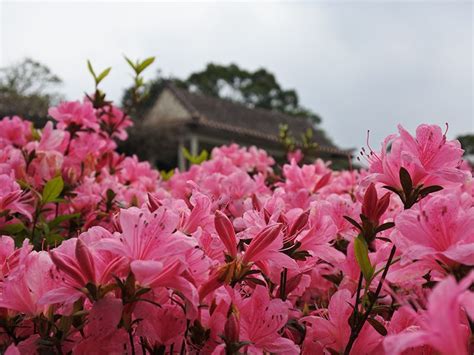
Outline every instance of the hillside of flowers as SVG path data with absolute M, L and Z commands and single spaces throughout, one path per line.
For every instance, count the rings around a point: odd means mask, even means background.
M 309 165 L 300 165 L 293 159 L 279 168 L 265 151 L 231 145 L 213 149 L 210 159 L 194 165 L 186 172 L 176 172 L 166 181 L 148 163 L 116 152 L 117 141 L 126 139 L 131 118 L 109 102 L 87 98 L 83 101 L 65 102 L 48 110 L 52 120 L 42 129 L 35 129 L 30 122 L 17 117 L 4 117 L 0 123 L 0 348 L 5 354 L 435 354 L 465 355 L 473 353 L 474 285 L 474 195 L 471 169 L 462 159 L 463 152 L 458 141 L 448 141 L 441 127 L 421 124 L 413 133 L 401 127 L 375 148 L 365 147 L 361 153 L 368 170 L 335 171 L 320 159 Z

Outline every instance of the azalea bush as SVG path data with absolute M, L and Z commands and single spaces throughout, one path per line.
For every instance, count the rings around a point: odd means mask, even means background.
M 116 153 L 117 141 L 125 139 L 132 119 L 98 92 L 77 102 L 65 102 L 48 110 L 52 120 L 42 129 L 35 129 L 30 122 L 14 116 L 0 120 L 0 308 L 1 350 L 8 354 L 264 354 L 471 354 L 474 311 L 474 201 L 471 169 L 462 161 L 462 150 L 458 141 L 448 141 L 440 126 L 420 125 L 413 135 L 400 126 L 397 133 L 386 138 L 379 150 L 363 149 L 362 156 L 367 162 L 368 170 L 334 171 L 322 160 L 300 166 L 294 158 L 277 170 L 273 159 L 263 150 L 232 145 L 213 149 L 209 160 L 191 166 L 187 172 L 176 172 L 165 181 L 148 163 Z

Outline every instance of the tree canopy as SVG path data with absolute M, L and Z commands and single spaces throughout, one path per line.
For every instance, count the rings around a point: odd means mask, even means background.
M 474 134 L 465 134 L 467 135 L 462 135 L 457 137 L 461 144 L 463 149 L 465 150 L 465 155 L 474 155 Z
M 298 95 L 294 89 L 284 89 L 278 82 L 274 74 L 263 68 L 252 71 L 246 70 L 241 68 L 235 64 L 231 64 L 227 66 L 209 63 L 204 70 L 193 73 L 185 80 L 178 83 L 182 86 L 191 91 L 200 93 L 210 96 L 227 99 L 242 103 L 252 108 L 261 108 L 271 110 L 279 111 L 287 114 L 308 117 L 312 119 L 316 123 L 320 123 L 320 117 L 306 108 L 300 106 Z
M 41 119 L 45 117 L 47 113 L 48 107 L 59 100 L 60 95 L 52 89 L 57 86 L 63 81 L 56 75 L 45 65 L 39 62 L 29 58 L 25 58 L 21 63 L 16 64 L 0 69 L 0 116 L 6 116 L 17 115 L 31 119 Z

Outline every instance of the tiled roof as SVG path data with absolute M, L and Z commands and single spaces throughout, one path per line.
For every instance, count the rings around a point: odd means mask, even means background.
M 223 99 L 216 98 L 190 92 L 184 89 L 179 88 L 168 82 L 167 87 L 188 111 L 193 118 L 193 122 L 199 125 L 215 128 L 250 136 L 275 142 L 279 142 L 279 125 L 284 124 L 288 125 L 290 133 L 297 139 L 309 128 L 313 128 L 312 124 L 307 118 L 288 115 L 280 112 L 267 110 L 258 108 L 250 108 L 242 104 Z M 319 150 L 328 153 L 346 155 L 350 154 L 349 150 L 342 150 L 336 147 L 321 131 L 313 129 L 313 138 L 319 145 Z

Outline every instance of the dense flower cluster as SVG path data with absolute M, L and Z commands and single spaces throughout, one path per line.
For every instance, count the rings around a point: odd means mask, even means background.
M 438 126 L 419 125 L 415 137 L 399 126 L 399 134 L 387 137 L 380 151 L 364 153 L 369 163 L 369 170 L 334 171 L 320 159 L 309 165 L 299 165 L 295 159 L 277 168 L 274 160 L 262 150 L 231 145 L 214 149 L 210 159 L 183 172 L 177 172 L 165 182 L 149 164 L 117 153 L 115 139 L 126 140 L 126 128 L 132 123 L 127 115 L 109 103 L 96 107 L 90 100 L 64 103 L 48 111 L 53 120 L 40 130 L 16 116 L 0 120 L 0 349 L 8 354 L 56 353 L 61 354 L 238 354 L 470 354 L 473 350 L 474 292 L 474 201 L 471 171 L 463 161 L 459 142 L 448 141 Z

